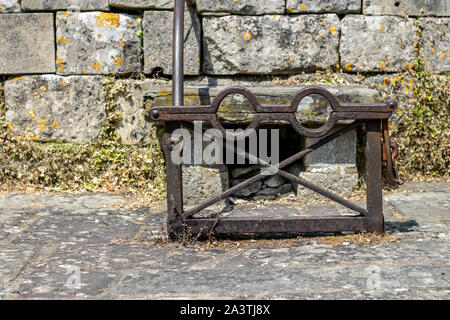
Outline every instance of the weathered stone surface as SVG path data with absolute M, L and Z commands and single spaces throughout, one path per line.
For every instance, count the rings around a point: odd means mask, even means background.
M 0 0 L 0 14 L 3 13 L 15 13 L 20 12 L 20 5 L 18 0 Z
M 204 201 L 225 191 L 229 186 L 228 170 L 226 166 L 219 166 L 214 168 L 199 166 L 183 166 L 183 202 L 186 207 L 192 207 L 199 204 Z M 223 206 L 224 202 L 222 201 L 219 205 Z
M 450 18 L 425 18 L 420 21 L 421 26 L 423 29 L 423 51 L 426 60 L 425 65 L 427 69 L 435 73 L 446 73 L 450 72 Z M 448 6 L 450 16 L 450 2 Z
M 49 13 L 31 13 L 29 14 L 4 14 L 0 15 L 0 37 L 2 41 L 0 48 L 0 74 L 22 74 L 55 72 L 54 29 L 53 14 Z
M 149 143 L 151 137 L 150 132 L 153 125 L 155 124 L 145 120 L 146 113 L 144 105 L 143 96 L 144 92 L 150 90 L 155 86 L 155 82 L 152 80 L 147 80 L 143 81 L 139 80 L 118 80 L 115 85 L 126 88 L 127 94 L 121 91 L 116 94 L 114 98 L 119 108 L 121 114 L 121 118 L 118 123 L 116 129 L 120 136 L 122 143 L 129 144 L 134 144 Z
M 219 118 L 224 122 L 243 123 L 247 123 L 251 121 L 254 112 L 249 102 L 242 95 L 231 95 L 225 98 L 218 111 Z M 263 86 L 245 85 L 249 90 L 254 93 L 260 102 L 264 104 L 290 104 L 292 100 L 303 86 Z M 340 103 L 376 103 L 381 101 L 377 91 L 359 86 L 322 86 L 332 93 Z M 327 120 L 330 109 L 328 105 L 323 103 L 324 99 L 316 96 L 308 96 L 301 101 L 298 107 L 297 117 L 301 123 L 306 125 L 311 123 L 322 124 Z M 210 104 L 213 100 L 225 87 L 193 86 L 185 86 L 185 105 L 205 105 Z M 148 102 L 147 108 L 154 106 L 170 106 L 172 102 L 172 88 L 169 86 L 154 86 L 145 93 Z
M 142 9 L 172 9 L 174 4 L 174 0 L 109 0 L 109 5 L 113 7 L 123 8 Z
M 19 289 L 23 298 L 33 297 L 37 299 L 41 298 L 52 299 L 89 299 L 102 294 L 115 280 L 118 275 L 111 272 L 102 272 L 95 270 L 86 271 L 77 269 L 80 267 L 70 264 L 61 265 L 55 270 L 39 270 L 27 276 L 21 285 Z M 74 276 L 79 276 L 79 283 L 75 280 Z
M 374 16 L 348 15 L 341 22 L 341 43 L 340 47 L 341 63 L 341 67 L 348 72 L 355 72 L 359 71 L 366 72 L 378 71 L 387 72 L 391 72 L 402 71 L 402 67 L 415 60 L 414 44 L 416 40 L 416 34 L 412 19 L 404 19 L 399 17 L 387 16 Z
M 422 226 L 433 221 L 450 221 L 450 201 L 449 194 L 445 192 L 409 192 L 411 193 L 397 194 L 390 194 L 385 196 L 385 200 L 392 206 L 402 214 L 407 215 L 409 219 L 413 219 Z M 424 213 L 426 209 L 427 214 Z
M 253 0 L 224 0 L 196 0 L 197 6 L 197 10 L 202 13 L 205 12 L 224 12 L 238 14 L 247 14 L 251 15 L 258 14 L 265 14 L 284 13 L 285 9 L 285 5 L 283 1 L 275 0 L 260 1 L 256 2 Z
M 232 178 L 238 178 L 246 175 L 253 171 L 259 170 L 260 166 L 258 165 L 254 165 L 256 166 L 252 166 L 241 168 L 237 168 L 232 170 L 231 173 Z
M 173 12 L 161 11 L 146 11 L 144 14 L 143 24 L 144 34 L 144 73 L 151 73 L 156 69 L 161 68 L 164 74 L 172 74 L 172 50 L 173 28 Z M 184 28 L 185 32 L 184 51 L 184 66 L 185 74 L 192 75 L 197 75 L 200 71 L 200 53 L 201 25 L 198 16 L 192 11 L 185 11 L 185 23 Z
M 88 243 L 92 244 L 108 242 L 121 239 L 125 236 L 134 236 L 141 227 L 126 216 L 115 215 L 99 216 L 91 215 L 87 216 L 71 215 L 45 215 L 38 220 L 26 230 L 14 239 L 14 243 L 21 244 L 32 244 L 79 243 L 77 244 Z
M 409 192 L 398 192 L 384 195 L 386 229 L 397 237 L 395 241 L 390 237 L 384 237 L 382 243 L 373 242 L 374 237 L 362 235 L 356 243 L 356 237 L 301 237 L 276 241 L 270 239 L 245 241 L 218 241 L 219 245 L 209 248 L 202 243 L 186 246 L 160 245 L 149 241 L 145 232 L 157 218 L 164 222 L 164 212 L 156 213 L 144 207 L 139 215 L 145 222 L 140 225 L 133 224 L 129 210 L 121 209 L 116 200 L 130 201 L 125 196 L 109 194 L 0 194 L 0 216 L 23 215 L 41 213 L 27 229 L 22 229 L 23 221 L 18 219 L 13 226 L 19 230 L 17 238 L 11 242 L 0 241 L 0 298 L 5 299 L 127 299 L 225 299 L 448 299 L 450 278 L 450 229 L 448 192 L 450 183 L 429 184 L 421 182 L 405 186 Z M 255 218 L 303 216 L 326 217 L 343 215 L 338 206 L 302 206 L 276 203 L 270 204 L 236 205 L 229 217 Z M 74 275 L 80 276 L 80 287 L 70 288 Z M 80 268 L 79 275 L 69 271 L 69 267 Z
M 294 165 L 289 170 L 290 173 L 320 186 L 337 194 L 344 195 L 349 195 L 357 185 L 358 181 L 358 175 L 356 167 L 354 165 L 338 164 L 322 164 L 320 165 L 310 165 L 304 170 L 302 165 Z M 295 192 L 299 198 L 320 199 L 324 199 L 321 195 L 302 186 L 292 182 L 291 183 Z
M 300 1 L 296 0 L 287 0 L 286 7 L 286 12 L 297 13 L 337 13 L 341 14 L 346 13 L 357 13 L 361 12 L 361 0 L 352 0 L 348 1 L 340 0 L 304 0 Z
M 105 92 L 101 84 L 102 78 L 93 76 L 82 77 L 78 76 L 65 77 L 54 75 L 43 75 L 41 76 L 27 76 L 7 81 L 5 87 L 6 106 L 7 106 L 6 118 L 13 133 L 22 137 L 27 140 L 53 141 L 58 140 L 80 142 L 88 142 L 98 135 L 106 115 L 105 110 Z
M 285 179 L 279 175 L 275 175 L 271 177 L 270 178 L 265 180 L 264 183 L 266 185 L 269 187 L 274 188 L 281 186 L 284 183 Z
M 136 21 L 136 17 L 125 14 L 98 12 L 58 12 L 56 17 L 57 31 L 57 66 L 59 74 L 108 74 L 112 73 L 121 74 L 139 73 L 141 69 L 141 53 L 140 49 L 141 41 L 137 34 L 141 29 L 140 23 Z
M 22 270 L 27 263 L 32 257 L 34 253 L 34 245 L 10 245 L 0 248 L 0 288 L 5 285 L 19 275 Z
M 247 197 L 255 193 L 261 189 L 262 183 L 261 181 L 257 181 L 242 189 L 241 190 L 234 193 L 233 196 L 240 197 Z M 233 187 L 246 180 L 247 179 L 237 179 L 232 181 L 232 187 Z
M 404 0 L 400 1 L 384 0 L 364 0 L 364 9 L 363 7 L 364 14 L 385 15 L 405 15 L 405 14 L 413 16 L 427 15 L 446 16 L 450 15 L 450 4 L 448 0 L 435 0 L 431 1 L 417 0 Z
M 393 121 L 398 121 L 404 114 L 407 110 L 406 109 L 410 106 L 414 91 L 414 79 L 406 73 L 394 73 L 392 74 L 376 75 L 365 78 L 361 83 L 367 86 L 378 91 L 383 101 L 389 99 L 393 99 L 397 101 L 399 105 L 390 120 Z
M 38 11 L 65 10 L 67 9 L 75 11 L 96 10 L 109 10 L 108 0 L 22 0 L 21 3 L 22 9 L 25 11 Z
M 292 191 L 292 185 L 289 183 L 287 183 L 276 188 L 272 187 L 266 187 L 259 190 L 256 194 L 257 195 L 262 195 L 271 196 L 280 195 L 288 193 Z
M 305 157 L 304 164 L 307 166 L 325 164 L 356 164 L 356 130 L 351 130 L 323 146 Z M 305 138 L 305 147 L 308 147 L 324 138 Z M 340 128 L 336 128 L 333 132 L 338 130 Z
M 306 70 L 324 69 L 334 66 L 338 63 L 338 52 L 340 23 L 337 15 L 333 14 L 320 15 L 283 16 L 279 15 L 247 16 L 204 17 L 203 22 L 204 41 L 203 46 L 204 63 L 203 68 L 206 73 L 220 75 L 239 74 L 294 73 Z

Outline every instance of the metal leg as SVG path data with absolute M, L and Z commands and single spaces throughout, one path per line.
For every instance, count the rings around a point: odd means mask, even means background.
M 163 139 L 163 146 L 166 160 L 167 186 L 167 199 L 168 219 L 167 224 L 169 239 L 176 240 L 183 234 L 183 220 L 182 216 L 183 212 L 182 172 L 181 165 L 176 165 L 172 162 L 171 155 L 171 136 L 174 130 L 179 129 L 182 123 L 176 122 L 171 123 L 166 123 L 165 132 Z M 174 10 L 173 48 L 173 102 L 174 106 L 183 106 L 184 104 L 184 21 L 184 9 L 185 5 L 184 0 L 176 0 Z
M 382 158 L 381 149 L 382 143 L 381 120 L 368 120 L 366 123 L 367 138 L 366 149 L 366 161 L 367 183 L 367 208 L 368 212 L 367 219 L 367 231 L 383 233 L 384 229 L 383 205 L 382 200 Z

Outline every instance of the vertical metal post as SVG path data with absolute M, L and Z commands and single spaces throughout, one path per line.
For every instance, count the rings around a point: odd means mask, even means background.
M 184 15 L 184 9 L 185 5 L 184 0 L 175 0 L 174 15 L 173 43 L 173 102 L 173 106 L 184 106 L 184 82 Z
M 366 147 L 366 163 L 367 185 L 367 208 L 368 212 L 367 219 L 367 231 L 383 233 L 384 229 L 383 205 L 382 200 L 382 152 L 381 154 L 382 141 L 381 120 L 367 120 L 366 125 L 367 138 Z
M 181 165 L 176 165 L 172 162 L 171 155 L 172 148 L 171 145 L 171 137 L 174 130 L 180 128 L 180 122 L 167 122 L 165 125 L 165 133 L 163 139 L 163 146 L 166 160 L 167 190 L 167 199 L 168 219 L 167 223 L 169 238 L 175 241 L 182 232 L 183 224 L 182 214 L 183 214 L 182 171 Z M 173 37 L 173 64 L 172 73 L 173 89 L 173 106 L 184 106 L 184 12 L 185 5 L 184 0 L 175 0 L 174 12 Z

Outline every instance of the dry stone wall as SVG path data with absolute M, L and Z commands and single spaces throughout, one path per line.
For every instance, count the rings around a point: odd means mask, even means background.
M 0 75 L 5 83 L 6 117 L 11 133 L 32 141 L 90 142 L 97 137 L 106 118 L 105 106 L 107 93 L 101 84 L 108 75 L 116 75 L 129 89 L 130 95 L 117 97 L 122 117 L 117 128 L 123 143 L 139 144 L 148 142 L 148 129 L 151 124 L 145 120 L 144 92 L 155 92 L 155 100 L 170 104 L 170 83 L 137 80 L 144 76 L 151 78 L 156 74 L 171 77 L 173 0 L 0 0 Z M 377 91 L 382 92 L 384 82 L 399 79 L 406 94 L 412 93 L 411 83 L 402 74 L 404 68 L 413 62 L 419 53 L 416 47 L 418 38 L 415 20 L 423 31 L 423 45 L 420 49 L 426 60 L 426 68 L 434 73 L 447 74 L 450 70 L 450 0 L 400 0 L 316 0 L 193 0 L 194 7 L 187 7 L 185 14 L 185 73 L 189 82 L 198 91 L 185 95 L 189 101 L 205 101 L 202 87 L 220 84 L 251 84 L 260 92 L 270 91 L 260 86 L 265 76 L 312 74 L 320 70 L 331 70 L 343 73 L 343 77 L 355 77 L 358 73 L 367 77 L 362 83 L 377 90 L 368 90 L 361 96 L 361 100 L 380 101 Z M 325 185 L 331 183 L 327 177 L 350 177 L 352 186 L 357 176 L 354 171 L 355 163 L 356 133 L 352 133 L 314 157 L 309 157 L 299 175 L 323 177 Z M 291 99 L 293 90 L 274 89 L 278 92 L 272 98 L 278 101 Z M 351 96 L 353 88 L 330 88 L 339 94 Z M 326 120 L 309 113 L 303 117 L 319 124 Z M 341 160 L 329 156 L 334 149 L 342 150 Z M 311 101 L 304 101 L 307 111 L 315 102 Z M 221 86 L 212 90 L 217 92 Z

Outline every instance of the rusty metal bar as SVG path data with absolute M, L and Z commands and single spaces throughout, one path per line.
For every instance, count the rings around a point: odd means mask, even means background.
M 184 106 L 184 14 L 185 4 L 184 0 L 175 0 L 174 13 L 173 41 L 173 79 L 172 77 L 173 85 L 173 102 L 174 106 Z
M 357 127 L 362 123 L 357 121 L 347 126 L 324 138 L 305 149 L 274 166 L 271 166 L 279 170 L 287 166 L 292 163 L 301 159 L 305 156 L 324 145 L 349 131 Z M 259 174 L 244 181 L 222 193 L 202 203 L 187 211 L 183 214 L 183 218 L 188 218 L 227 197 L 257 181 L 267 178 L 267 175 Z M 351 209 L 366 215 L 366 210 L 350 203 Z M 245 152 L 245 157 L 248 159 L 251 155 Z M 289 179 L 296 178 L 295 176 L 288 174 Z M 301 180 L 296 182 L 303 185 L 305 181 Z M 348 203 L 343 205 L 345 205 L 349 208 Z M 321 191 L 327 191 L 321 188 Z
M 365 154 L 366 154 L 367 205 L 368 214 L 367 217 L 367 230 L 381 233 L 384 231 L 384 223 L 382 197 L 382 174 L 381 159 L 382 155 L 381 150 L 382 142 L 381 125 L 381 121 L 376 120 L 366 121 L 366 133 L 367 137 Z
M 173 106 L 151 108 L 149 114 L 151 120 L 165 122 L 165 132 L 163 138 L 163 149 L 166 157 L 167 175 L 168 232 L 170 239 L 180 239 L 188 227 L 190 233 L 204 233 L 208 232 L 227 233 L 314 232 L 359 231 L 371 231 L 382 232 L 384 228 L 384 219 L 382 211 L 382 188 L 381 171 L 383 158 L 387 162 L 388 176 L 396 178 L 395 165 L 395 157 L 398 152 L 390 142 L 387 124 L 388 119 L 397 106 L 395 100 L 384 104 L 340 104 L 332 94 L 324 88 L 311 86 L 300 90 L 289 105 L 271 104 L 260 104 L 255 95 L 246 88 L 232 87 L 220 92 L 210 105 L 189 107 L 184 106 L 184 14 L 185 4 L 184 0 L 175 0 L 173 38 Z M 248 153 L 244 153 L 247 159 L 256 158 L 262 165 L 276 170 L 275 172 L 286 178 L 325 196 L 361 214 L 356 217 L 324 217 L 318 218 L 290 217 L 281 219 L 273 218 L 253 218 L 197 219 L 192 216 L 224 198 L 259 180 L 266 178 L 267 174 L 259 174 L 200 204 L 187 212 L 183 212 L 182 165 L 175 165 L 171 158 L 173 148 L 171 139 L 174 131 L 186 123 L 195 120 L 208 121 L 212 127 L 217 129 L 228 139 L 238 140 L 246 137 L 264 121 L 287 121 L 301 135 L 314 138 L 324 137 L 320 141 L 275 165 L 269 164 Z M 366 125 L 367 143 L 366 148 L 367 182 L 367 209 L 362 208 L 322 188 L 282 170 L 280 170 L 363 123 Z M 226 131 L 220 122 L 217 114 L 220 104 L 230 94 L 242 94 L 249 100 L 255 112 L 253 120 L 240 136 L 227 135 Z M 332 110 L 328 121 L 318 129 L 306 129 L 295 116 L 300 101 L 311 94 L 320 95 L 328 101 Z M 354 123 L 327 136 L 339 120 L 355 119 Z M 395 153 L 390 153 L 393 146 Z M 192 1 L 188 1 L 188 5 L 192 5 Z
M 177 239 L 179 235 L 183 233 L 183 201 L 182 178 L 182 167 L 173 163 L 171 159 L 171 137 L 173 132 L 181 126 L 180 122 L 165 123 L 165 132 L 163 138 L 163 147 L 166 163 L 167 202 L 168 217 L 167 218 L 167 225 L 168 235 L 170 239 Z M 173 74 L 173 104 L 176 106 L 184 106 L 184 12 L 184 0 L 175 0 L 173 32 L 173 66 L 172 70 Z
M 186 223 L 189 229 L 192 234 L 207 234 L 212 231 L 219 234 L 252 233 L 274 233 L 272 232 L 282 233 L 286 232 L 293 233 L 326 232 L 336 232 L 337 230 L 348 231 L 368 231 L 364 217 L 337 217 L 316 217 L 312 218 L 308 217 L 290 217 L 281 219 L 277 218 L 237 218 L 209 219 L 187 219 Z

